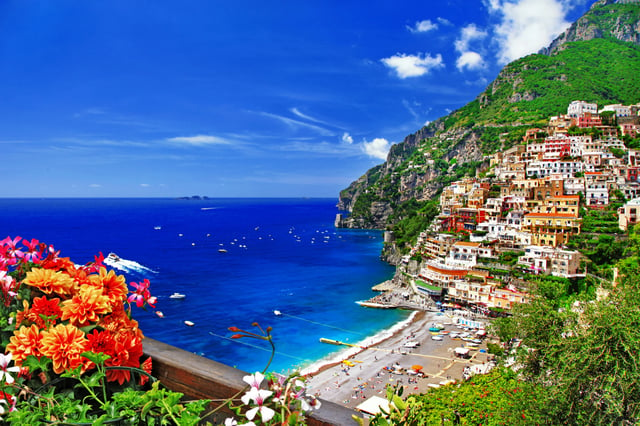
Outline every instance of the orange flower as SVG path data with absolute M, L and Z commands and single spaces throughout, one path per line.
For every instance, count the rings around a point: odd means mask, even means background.
M 141 339 L 145 337 L 140 329 L 137 321 L 129 318 L 124 309 L 124 305 L 115 305 L 110 315 L 108 315 L 102 318 L 98 325 L 104 329 L 109 331 L 117 338 L 118 335 L 124 332 L 132 332 L 137 337 Z
M 36 268 L 28 272 L 23 282 L 28 285 L 38 288 L 43 292 L 49 294 L 53 292 L 63 295 L 70 295 L 75 286 L 74 280 L 66 274 L 61 272 L 57 272 L 49 269 Z
M 40 359 L 41 353 L 38 348 L 42 337 L 42 334 L 37 325 L 34 324 L 29 327 L 24 326 L 14 332 L 14 335 L 10 337 L 10 342 L 6 347 L 6 352 L 11 352 L 16 365 L 21 365 L 24 360 L 30 355 L 33 355 Z
M 127 296 L 128 290 L 126 283 L 125 277 L 121 275 L 117 275 L 113 270 L 107 272 L 106 268 L 101 267 L 98 275 L 91 275 L 90 278 L 94 286 L 98 286 L 102 288 L 104 293 L 109 299 L 109 304 L 113 306 L 117 304 L 122 304 Z
M 83 326 L 91 322 L 96 322 L 100 320 L 100 315 L 109 313 L 112 310 L 108 304 L 108 297 L 103 295 L 101 289 L 90 286 L 84 286 L 70 299 L 62 302 L 62 314 L 61 318 L 63 321 L 68 320 L 74 325 Z
M 143 370 L 147 373 L 150 374 L 152 373 L 152 357 L 148 357 L 141 363 L 140 368 Z M 142 374 L 140 375 L 139 384 L 142 386 L 146 384 L 148 382 L 149 378 L 148 376 Z
M 40 328 L 45 328 L 45 320 L 42 318 L 47 316 L 49 324 L 55 323 L 57 319 L 59 319 L 62 313 L 61 309 L 59 305 L 61 299 L 55 298 L 49 300 L 45 296 L 37 298 L 33 298 L 32 307 L 24 313 L 24 318 L 31 322 L 36 324 Z
M 83 332 L 73 325 L 67 324 L 60 324 L 55 327 L 43 332 L 42 333 L 42 338 L 40 342 L 42 354 L 52 359 L 53 363 L 53 369 L 56 374 L 60 374 L 66 370 L 72 370 L 89 361 L 80 355 L 88 349 L 88 341 L 85 337 Z
M 121 333 L 116 339 L 115 354 L 109 359 L 105 361 L 105 365 L 113 367 L 122 366 L 140 368 L 140 359 L 143 353 L 141 340 L 129 331 L 128 333 Z M 107 381 L 116 381 L 121 385 L 125 382 L 130 380 L 130 370 L 110 369 L 106 371 Z

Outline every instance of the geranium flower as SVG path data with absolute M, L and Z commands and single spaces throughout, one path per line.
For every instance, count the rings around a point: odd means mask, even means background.
M 17 402 L 17 398 L 13 395 L 8 394 L 4 392 L 0 391 L 0 415 L 4 414 L 6 410 L 4 406 L 2 404 L 7 405 L 8 401 L 10 401 L 10 406 L 8 412 L 12 412 L 15 411 L 15 407 Z M 1 416 L 0 420 L 2 420 Z
M 143 307 L 145 303 L 149 304 L 153 309 L 158 298 L 152 297 L 148 289 L 150 284 L 149 279 L 144 279 L 141 283 L 131 282 L 130 285 L 134 287 L 135 290 L 132 293 L 127 299 L 129 303 L 135 302 L 136 306 Z
M 60 298 L 47 299 L 45 296 L 41 297 L 33 298 L 32 307 L 24 312 L 24 318 L 42 328 L 46 328 L 45 320 L 43 318 L 45 316 L 50 324 L 55 324 L 56 320 L 60 318 L 62 314 L 62 311 L 60 307 Z
M 16 290 L 16 282 L 12 277 L 7 275 L 7 271 L 3 270 L 0 270 L 0 290 L 2 293 L 5 306 L 9 306 L 11 302 L 17 294 L 14 290 Z
M 46 331 L 42 332 L 42 337 L 40 343 L 42 354 L 52 359 L 53 363 L 53 369 L 56 374 L 60 374 L 66 370 L 72 370 L 83 364 L 86 359 L 80 355 L 87 350 L 88 345 L 88 341 L 85 337 L 83 332 L 76 327 L 70 324 L 58 324 L 58 325 Z
M 121 275 L 117 275 L 113 270 L 107 271 L 105 267 L 100 267 L 97 275 L 91 275 L 90 279 L 93 285 L 102 288 L 103 293 L 108 297 L 110 305 L 120 304 L 125 300 L 128 290 L 125 277 Z
M 17 247 L 18 241 L 19 243 L 22 238 L 18 236 L 12 240 L 9 236 L 0 241 L 0 246 L 4 247 L 4 255 L 9 265 L 15 265 L 25 254 L 19 249 Z
M 85 286 L 80 288 L 79 292 L 70 299 L 62 302 L 62 314 L 61 318 L 63 321 L 68 320 L 73 324 L 79 326 L 83 326 L 93 322 L 99 321 L 101 315 L 111 312 L 111 308 L 109 305 L 109 300 L 107 296 L 103 295 L 101 289 L 89 286 Z
M 20 367 L 17 366 L 9 367 L 8 366 L 11 361 L 12 355 L 11 353 L 5 354 L 7 355 L 0 354 L 0 384 L 4 378 L 4 381 L 8 384 L 14 383 L 14 378 L 10 373 L 17 373 L 20 371 Z
M 260 388 L 260 386 L 264 378 L 263 374 L 259 372 L 257 372 L 251 375 L 244 376 L 242 380 L 254 388 Z
M 275 412 L 274 410 L 264 405 L 266 399 L 274 392 L 266 390 L 262 390 L 252 386 L 251 389 L 241 397 L 243 404 L 248 405 L 252 400 L 257 406 L 246 411 L 246 416 L 249 420 L 253 420 L 253 419 L 259 411 L 263 423 L 267 422 L 274 416 Z
M 10 343 L 6 346 L 5 350 L 12 353 L 16 365 L 21 365 L 22 361 L 30 355 L 33 355 L 40 359 L 41 353 L 39 349 L 40 342 L 42 337 L 42 333 L 36 324 L 29 327 L 23 326 L 14 332 L 14 335 L 10 337 Z
M 23 257 L 26 261 L 30 261 L 36 263 L 40 261 L 42 257 L 42 249 L 43 247 L 38 240 L 34 239 L 30 241 L 24 239 L 22 242 L 25 247 L 28 251 L 24 253 Z
M 35 268 L 28 272 L 23 282 L 26 284 L 37 288 L 43 292 L 49 294 L 53 292 L 63 295 L 69 295 L 75 286 L 74 280 L 69 275 L 49 269 Z
M 235 419 L 231 418 L 226 418 L 225 421 L 224 425 L 227 426 L 256 426 L 254 422 L 242 423 L 243 424 L 238 423 Z

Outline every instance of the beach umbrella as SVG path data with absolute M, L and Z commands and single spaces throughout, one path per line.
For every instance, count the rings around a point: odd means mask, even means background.
M 412 370 L 419 371 L 424 368 L 422 367 L 424 366 L 418 365 L 413 365 L 412 368 Z

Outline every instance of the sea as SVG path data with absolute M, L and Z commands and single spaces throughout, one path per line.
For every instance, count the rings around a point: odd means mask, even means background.
M 132 282 L 149 279 L 151 293 L 158 298 L 155 309 L 133 308 L 133 314 L 145 335 L 222 363 L 250 372 L 263 370 L 269 361 L 272 349 L 268 341 L 255 338 L 232 339 L 231 326 L 261 335 L 269 327 L 276 354 L 267 370 L 288 373 L 301 369 L 308 371 L 344 356 L 341 347 L 319 342 L 322 337 L 357 344 L 369 344 L 386 336 L 409 321 L 409 311 L 366 308 L 355 303 L 375 296 L 371 287 L 392 277 L 395 269 L 379 259 L 384 240 L 381 231 L 340 229 L 334 227 L 337 200 L 312 198 L 280 199 L 155 199 L 151 198 L 29 199 L 0 199 L 0 236 L 34 238 L 51 245 L 78 264 L 93 261 L 95 255 L 114 253 L 119 260 L 106 260 L 107 264 Z M 181 293 L 185 298 L 169 298 L 174 293 Z

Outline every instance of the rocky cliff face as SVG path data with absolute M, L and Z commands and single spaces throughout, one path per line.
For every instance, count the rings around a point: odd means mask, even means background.
M 566 47 L 566 43 L 578 41 L 586 41 L 598 38 L 614 38 L 622 41 L 630 42 L 640 46 L 640 22 L 638 19 L 638 12 L 636 9 L 635 16 L 632 10 L 630 16 L 625 16 L 620 14 L 618 9 L 611 6 L 616 5 L 635 5 L 640 4 L 640 0 L 601 0 L 594 3 L 589 12 L 579 19 L 568 29 L 553 41 L 551 45 L 541 50 L 539 53 L 550 55 L 554 54 Z

